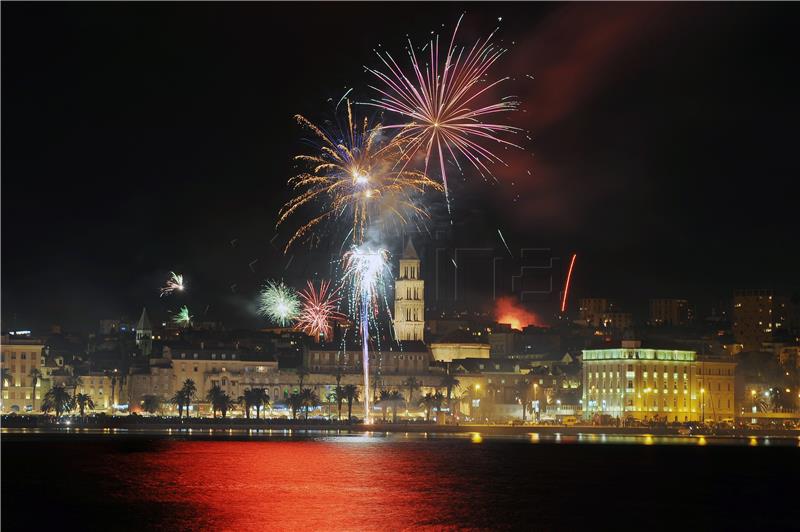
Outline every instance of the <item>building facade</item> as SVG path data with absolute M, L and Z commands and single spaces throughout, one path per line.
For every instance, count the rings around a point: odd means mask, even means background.
M 699 358 L 695 351 L 654 349 L 642 348 L 639 341 L 623 341 L 622 347 L 613 349 L 592 349 L 583 351 L 583 395 L 582 400 L 584 416 L 590 418 L 598 414 L 608 415 L 622 419 L 629 418 L 644 421 L 652 420 L 674 422 L 733 419 L 735 410 L 734 391 L 735 378 L 734 373 L 736 364 L 728 359 Z
M 421 262 L 411 240 L 409 238 L 399 263 L 398 277 L 395 282 L 394 328 L 395 332 L 395 339 L 399 341 L 424 341 L 425 316 L 424 293 L 424 282 L 420 276 L 420 268 Z
M 733 334 L 736 341 L 743 345 L 744 350 L 760 350 L 763 343 L 771 341 L 775 333 L 787 328 L 788 324 L 788 298 L 776 295 L 772 290 L 738 290 L 734 293 L 733 304 Z
M 602 298 L 583 298 L 579 300 L 579 318 L 584 324 L 595 327 L 599 327 L 602 323 L 603 316 L 609 309 L 609 303 L 608 299 Z
M 649 304 L 650 308 L 650 313 L 649 324 L 655 326 L 687 326 L 691 318 L 688 300 L 683 299 L 651 299 Z
M 2 395 L 2 412 L 12 412 L 23 413 L 37 411 L 41 405 L 41 400 L 44 394 L 42 390 L 43 385 L 42 370 L 45 365 L 44 346 L 41 341 L 28 338 L 11 338 L 4 335 L 0 341 L 0 350 L 2 358 L 2 368 L 4 369 Z M 35 393 L 33 388 L 34 376 L 38 371 Z

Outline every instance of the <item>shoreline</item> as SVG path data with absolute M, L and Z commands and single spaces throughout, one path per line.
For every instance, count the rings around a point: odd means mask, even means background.
M 178 422 L 107 422 L 103 423 L 89 422 L 83 423 L 73 420 L 69 423 L 4 423 L 0 428 L 3 436 L 20 436 L 40 434 L 60 434 L 66 436 L 97 433 L 130 434 L 159 434 L 180 436 L 194 432 L 212 434 L 232 431 L 241 432 L 255 431 L 259 433 L 276 431 L 286 433 L 327 432 L 354 434 L 384 433 L 449 435 L 478 434 L 488 436 L 523 436 L 531 434 L 576 436 L 582 435 L 649 436 L 670 436 L 681 437 L 702 436 L 720 438 L 776 437 L 783 438 L 800 438 L 800 429 L 728 429 L 713 431 L 702 431 L 681 435 L 675 427 L 627 427 L 584 425 L 563 426 L 553 425 L 512 425 L 474 424 L 447 425 L 419 423 L 378 423 L 367 425 L 360 423 L 321 423 L 314 421 L 304 422 L 270 421 L 250 422 L 203 419 Z

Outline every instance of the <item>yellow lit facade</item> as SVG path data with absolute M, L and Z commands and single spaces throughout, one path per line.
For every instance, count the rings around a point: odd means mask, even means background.
M 649 349 L 641 348 L 638 342 L 625 342 L 626 346 L 616 349 L 583 350 L 583 410 L 586 417 L 602 414 L 645 421 L 654 419 L 671 422 L 732 419 L 734 415 L 734 375 L 735 363 L 725 360 L 700 359 L 695 351 Z
M 2 412 L 14 412 L 23 413 L 39 409 L 43 395 L 43 378 L 38 379 L 36 389 L 35 406 L 34 403 L 31 370 L 36 369 L 43 372 L 44 361 L 43 344 L 36 340 L 31 339 L 13 338 L 4 335 L 0 341 L 0 350 L 2 358 L 2 367 L 8 370 L 8 379 L 3 383 L 2 394 Z

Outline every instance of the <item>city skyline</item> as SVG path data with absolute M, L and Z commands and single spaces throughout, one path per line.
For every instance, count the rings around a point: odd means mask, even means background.
M 297 287 L 327 267 L 324 251 L 280 253 L 287 234 L 274 231 L 275 209 L 286 197 L 285 179 L 292 173 L 289 155 L 302 148 L 303 134 L 291 121 L 295 110 L 319 119 L 350 87 L 361 87 L 364 74 L 357 65 L 374 65 L 373 46 L 401 46 L 403 34 L 423 40 L 430 28 L 451 27 L 462 11 L 437 5 L 423 21 L 401 11 L 393 16 L 396 37 L 390 43 L 380 30 L 358 23 L 387 8 L 377 5 L 347 15 L 349 24 L 366 28 L 363 34 L 339 36 L 342 49 L 355 50 L 353 66 L 321 59 L 316 29 L 344 23 L 334 7 L 318 6 L 302 20 L 309 26 L 301 46 L 288 49 L 283 28 L 264 34 L 261 21 L 296 17 L 296 6 L 191 10 L 185 7 L 153 7 L 160 17 L 151 17 L 139 5 L 97 10 L 66 4 L 42 14 L 23 4 L 8 5 L 3 38 L 26 44 L 4 53 L 5 92 L 5 108 L 3 321 L 44 327 L 59 322 L 69 329 L 86 330 L 103 317 L 128 314 L 159 304 L 157 290 L 168 271 L 182 271 L 193 286 L 190 304 L 233 326 L 256 326 L 247 309 L 265 279 L 283 277 Z M 458 188 L 449 217 L 441 204 L 430 225 L 452 222 L 458 243 L 503 251 L 498 228 L 514 252 L 521 247 L 551 248 L 558 257 L 579 253 L 574 282 L 574 298 L 604 296 L 632 302 L 661 297 L 684 297 L 706 308 L 740 288 L 774 288 L 796 293 L 797 248 L 786 245 L 794 232 L 791 196 L 782 192 L 797 164 L 783 145 L 798 108 L 793 98 L 797 75 L 786 67 L 791 31 L 781 10 L 739 6 L 640 5 L 603 9 L 570 5 L 471 6 L 462 29 L 469 38 L 497 24 L 525 112 L 513 119 L 533 135 L 524 151 L 514 152 L 509 169 L 498 171 L 498 184 L 486 184 L 474 175 Z M 751 16 L 771 30 L 757 41 L 744 39 Z M 131 48 L 140 30 L 161 38 Z M 194 23 L 168 33 L 164 28 L 184 16 Z M 324 88 L 302 81 L 322 75 L 331 81 Z M 741 183 L 747 184 L 747 207 L 739 207 Z M 712 21 L 719 27 L 715 32 L 692 31 Z M 49 95 L 51 79 L 63 80 L 61 90 Z M 57 42 L 73 43 L 60 53 L 50 53 Z M 742 98 L 759 105 L 734 107 Z

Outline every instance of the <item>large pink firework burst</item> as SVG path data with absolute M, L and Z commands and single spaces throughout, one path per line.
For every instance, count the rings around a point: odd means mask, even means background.
M 460 169 L 457 155 L 463 156 L 484 177 L 493 175 L 488 165 L 505 162 L 486 145 L 487 141 L 500 145 L 520 147 L 499 135 L 516 132 L 520 129 L 505 124 L 482 122 L 487 116 L 518 109 L 518 103 L 512 96 L 484 105 L 480 103 L 491 96 L 490 90 L 509 78 L 505 77 L 489 83 L 484 79 L 491 66 L 507 51 L 490 43 L 494 33 L 484 40 L 479 40 L 469 49 L 455 44 L 455 38 L 461 21 L 459 17 L 442 65 L 438 36 L 428 44 L 430 51 L 429 62 L 421 66 L 410 40 L 408 49 L 412 72 L 408 77 L 389 53 L 375 52 L 388 69 L 388 73 L 368 68 L 383 84 L 383 88 L 372 86 L 381 95 L 367 104 L 404 116 L 406 122 L 395 125 L 383 125 L 382 129 L 399 129 L 396 140 L 404 142 L 408 162 L 419 150 L 425 153 L 425 175 L 432 155 L 437 158 L 446 197 L 448 193 L 445 160 L 449 156 Z
M 298 294 L 302 303 L 302 309 L 296 319 L 295 328 L 303 331 L 316 338 L 322 336 L 327 340 L 332 336 L 332 323 L 339 321 L 345 321 L 345 316 L 337 310 L 340 299 L 337 288 L 330 289 L 330 281 L 325 280 L 320 282 L 319 290 L 311 281 L 307 281 L 307 287 Z

